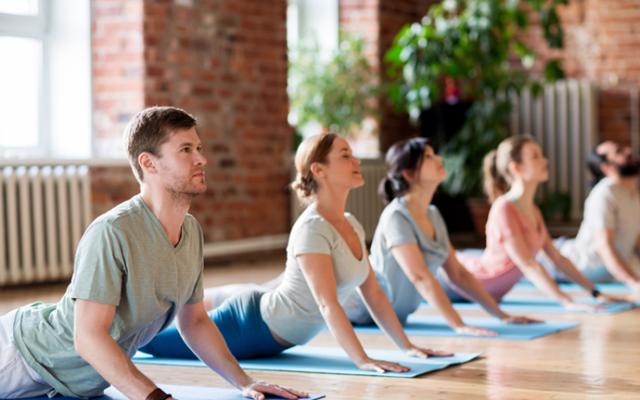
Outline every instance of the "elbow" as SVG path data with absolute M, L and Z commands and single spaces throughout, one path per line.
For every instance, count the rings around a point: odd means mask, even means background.
M 317 303 L 318 308 L 320 312 L 325 318 L 331 315 L 332 311 L 336 309 L 336 307 L 340 307 L 340 306 L 337 300 L 326 300 L 322 299 L 324 300 L 319 300 Z
M 539 274 L 545 272 L 546 272 L 542 266 L 534 260 L 533 259 L 523 263 L 519 266 L 522 272 L 525 276 L 530 276 L 533 274 Z
M 80 330 L 76 329 L 74 332 L 73 340 L 74 346 L 74 350 L 84 359 L 86 359 L 86 355 L 89 354 L 89 350 L 90 346 L 87 342 L 90 335 Z
M 433 289 L 434 283 L 434 279 L 430 277 L 425 274 L 417 274 L 409 277 L 410 282 L 416 287 L 423 287 L 428 290 L 429 290 Z M 455 277 L 451 276 L 450 279 L 454 281 L 456 280 Z

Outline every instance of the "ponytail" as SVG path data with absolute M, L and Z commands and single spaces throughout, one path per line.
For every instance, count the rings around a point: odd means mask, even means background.
M 483 158 L 483 182 L 484 190 L 489 199 L 490 204 L 494 202 L 496 198 L 505 193 L 509 190 L 509 185 L 504 177 L 498 170 L 497 165 L 497 150 L 492 150 Z
M 483 158 L 483 185 L 490 202 L 494 202 L 496 198 L 507 192 L 510 188 L 513 178 L 509 169 L 509 163 L 514 162 L 518 163 L 522 162 L 522 154 L 525 143 L 536 143 L 532 136 L 524 135 L 513 136 L 506 139 L 501 142 L 496 150 L 491 151 Z
M 403 173 L 407 171 L 413 172 L 417 170 L 421 167 L 424 155 L 425 147 L 430 146 L 430 142 L 427 138 L 419 137 L 412 138 L 397 142 L 388 149 L 385 159 L 387 167 L 387 171 L 386 175 L 379 183 L 378 192 L 384 204 L 388 204 L 395 198 L 403 195 L 410 190 L 410 185 Z
M 397 174 L 393 175 L 389 173 L 381 180 L 378 189 L 378 193 L 382 200 L 384 204 L 388 204 L 395 198 L 401 196 L 407 192 L 410 188 L 409 183 L 402 174 Z

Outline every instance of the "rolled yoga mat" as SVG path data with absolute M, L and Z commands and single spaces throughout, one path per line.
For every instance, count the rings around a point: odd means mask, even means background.
M 478 357 L 481 353 L 460 353 L 450 357 L 432 357 L 425 359 L 410 357 L 399 351 L 381 350 L 371 350 L 366 352 L 372 358 L 396 362 L 411 368 L 411 370 L 403 373 L 391 372 L 380 373 L 372 371 L 365 371 L 357 368 L 341 348 L 335 348 L 304 346 L 296 346 L 276 356 L 246 360 L 241 360 L 239 365 L 248 370 L 259 370 L 353 375 L 388 377 L 411 378 L 459 364 L 466 363 Z M 133 359 L 134 363 L 145 364 L 200 367 L 206 366 L 202 361 L 189 359 L 171 359 L 155 358 L 139 351 Z

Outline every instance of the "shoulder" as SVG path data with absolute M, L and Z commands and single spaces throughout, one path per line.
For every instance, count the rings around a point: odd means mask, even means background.
M 441 221 L 443 220 L 443 218 L 438 208 L 434 205 L 430 205 L 428 209 L 428 211 L 431 217 L 433 217 Z
M 329 222 L 317 212 L 312 204 L 298 217 L 291 231 L 292 235 L 297 235 L 312 232 L 328 237 L 332 237 L 332 230 Z
M 490 214 L 508 214 L 512 213 L 516 211 L 515 204 L 511 201 L 503 196 L 500 196 L 495 200 L 491 206 L 490 210 Z
M 384 224 L 385 223 L 410 222 L 412 219 L 411 215 L 406 207 L 403 202 L 401 202 L 399 198 L 396 198 L 386 206 L 381 215 L 380 221 Z
M 125 229 L 130 226 L 134 227 L 139 226 L 144 219 L 144 211 L 140 203 L 141 201 L 138 196 L 136 196 L 120 204 L 96 218 L 91 225 L 104 226 L 109 226 L 115 229 Z
M 362 240 L 364 240 L 365 236 L 365 231 L 363 226 L 362 225 L 353 214 L 347 212 L 346 211 L 345 216 L 354 228 Z
M 603 178 L 593 187 L 588 196 L 588 199 L 598 200 L 599 199 L 604 199 L 609 198 L 615 195 L 617 188 L 613 181 L 608 178 Z
M 202 233 L 202 230 L 200 225 L 196 218 L 191 214 L 187 213 L 184 220 L 184 225 L 187 230 L 198 232 L 198 233 Z

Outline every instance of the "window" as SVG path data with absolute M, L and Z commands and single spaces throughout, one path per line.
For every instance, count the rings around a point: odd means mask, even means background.
M 289 0 L 287 14 L 287 40 L 289 49 L 294 50 L 298 45 L 316 41 L 321 51 L 326 54 L 330 54 L 337 46 L 338 42 L 339 20 L 339 9 L 338 0 Z
M 329 57 L 338 45 L 339 21 L 339 5 L 338 0 L 289 0 L 287 12 L 287 44 L 290 58 L 294 57 L 296 51 L 302 46 L 316 45 L 322 58 Z M 306 137 L 318 132 L 320 126 L 315 121 L 297 127 L 299 133 Z M 290 111 L 288 118 L 290 124 L 297 126 L 297 117 L 295 111 Z
M 89 2 L 77 2 L 73 0 L 0 0 L 0 52 L 3 56 L 0 67 L 0 159 L 31 158 L 88 158 L 90 154 L 91 131 L 90 84 L 90 37 Z

